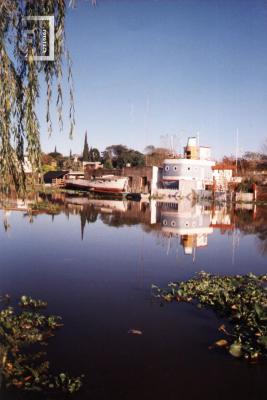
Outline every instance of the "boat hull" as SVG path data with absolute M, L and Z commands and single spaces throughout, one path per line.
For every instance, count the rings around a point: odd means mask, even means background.
M 127 178 L 116 178 L 112 179 L 105 179 L 91 180 L 93 181 L 79 179 L 73 180 L 65 180 L 65 187 L 73 189 L 86 190 L 91 192 L 107 194 L 122 194 L 127 193 L 125 189 L 127 182 Z

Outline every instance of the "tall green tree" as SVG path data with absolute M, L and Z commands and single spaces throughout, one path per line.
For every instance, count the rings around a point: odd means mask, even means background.
M 90 161 L 95 162 L 100 161 L 100 153 L 98 149 L 96 148 L 90 148 L 89 155 Z
M 107 147 L 103 153 L 103 158 L 104 164 L 109 163 L 111 162 L 113 167 L 116 168 L 120 168 L 125 167 L 128 163 L 132 166 L 143 166 L 145 163 L 145 159 L 144 155 L 140 152 L 136 150 L 130 149 L 126 146 L 122 145 L 112 145 Z
M 88 143 L 87 138 L 87 132 L 86 130 L 84 142 L 83 155 L 83 161 L 90 161 L 90 155 Z

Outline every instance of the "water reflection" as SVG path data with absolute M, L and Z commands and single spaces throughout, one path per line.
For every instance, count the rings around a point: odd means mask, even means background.
M 266 379 L 266 369 L 251 369 L 244 364 L 229 363 L 228 358 L 207 350 L 208 345 L 218 339 L 217 323 L 209 313 L 198 313 L 187 306 L 163 308 L 151 301 L 151 283 L 164 288 L 169 281 L 186 280 L 201 270 L 216 274 L 244 274 L 252 271 L 256 274 L 266 273 L 266 257 L 267 208 L 250 205 L 229 205 L 205 203 L 192 203 L 186 199 L 178 203 L 148 202 L 133 202 L 99 199 L 61 194 L 53 194 L 30 199 L 25 203 L 16 203 L 15 199 L 2 205 L 1 215 L 8 227 L 7 232 L 0 229 L 2 247 L 0 255 L 1 293 L 11 293 L 15 299 L 24 294 L 47 300 L 55 314 L 61 315 L 65 323 L 64 330 L 51 341 L 51 363 L 61 370 L 66 370 L 75 376 L 85 372 L 86 378 L 83 391 L 77 395 L 79 400 L 90 398 L 102 399 L 113 398 L 166 398 L 166 388 L 170 388 L 176 397 L 178 392 L 182 393 L 181 398 L 198 398 L 200 385 L 211 376 L 206 399 L 218 398 L 219 390 L 226 399 L 229 388 L 224 385 L 226 379 L 236 391 L 234 398 L 260 398 L 254 390 L 260 384 L 262 388 Z M 127 332 L 132 328 L 140 329 L 145 333 L 138 338 L 130 337 Z M 138 392 L 137 382 L 142 382 L 142 393 Z M 14 400 L 11 393 L 9 397 L 5 393 L 5 400 Z M 17 398 L 25 400 L 30 396 L 26 394 Z
M 174 203 L 159 202 L 155 200 L 140 202 L 133 202 L 124 200 L 104 199 L 93 199 L 86 197 L 69 195 L 62 192 L 49 195 L 35 195 L 26 201 L 18 199 L 11 199 L 1 204 L 3 210 L 3 224 L 6 231 L 10 228 L 9 217 L 12 211 L 22 211 L 30 223 L 41 214 L 50 214 L 53 221 L 55 216 L 63 213 L 67 216 L 76 215 L 80 217 L 81 231 L 81 239 L 83 240 L 87 226 L 99 220 L 104 224 L 113 227 L 140 225 L 145 232 L 153 232 L 167 241 L 167 253 L 170 246 L 171 240 L 176 237 L 183 248 L 185 255 L 190 255 L 195 258 L 197 250 L 208 246 L 209 238 L 218 229 L 222 235 L 233 235 L 233 258 L 235 248 L 238 244 L 240 234 L 244 235 L 253 234 L 258 238 L 258 250 L 263 255 L 267 255 L 267 207 L 250 204 L 230 204 L 196 203 L 186 198 Z

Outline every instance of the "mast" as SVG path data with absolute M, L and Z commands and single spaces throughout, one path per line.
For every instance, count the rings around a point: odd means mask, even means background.
M 199 148 L 200 144 L 200 134 L 198 130 L 197 132 L 197 145 Z
M 237 127 L 236 132 L 236 153 L 235 151 L 236 158 L 235 156 L 236 160 L 236 172 L 237 174 L 238 159 L 238 155 L 239 139 L 239 131 Z

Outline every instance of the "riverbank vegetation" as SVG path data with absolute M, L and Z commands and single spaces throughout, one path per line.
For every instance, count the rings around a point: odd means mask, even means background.
M 217 315 L 217 316 L 226 320 L 227 329 L 224 324 L 220 325 L 219 329 L 221 337 L 210 347 L 225 347 L 232 356 L 239 358 L 244 358 L 254 363 L 260 358 L 267 355 L 267 275 L 257 276 L 251 274 L 242 276 L 238 275 L 234 276 L 217 276 L 202 272 L 198 276 L 187 281 L 182 282 L 170 282 L 167 289 L 161 289 L 153 285 L 153 293 L 165 302 L 170 302 L 174 301 L 192 303 L 200 308 L 205 307 L 212 309 Z

